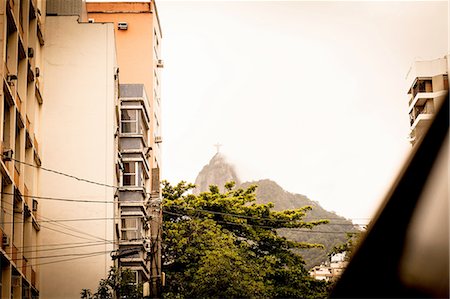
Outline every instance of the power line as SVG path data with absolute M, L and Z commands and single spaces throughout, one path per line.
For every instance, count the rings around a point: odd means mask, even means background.
M 44 265 L 57 263 L 69 261 L 82 259 L 86 258 L 93 257 L 101 255 L 105 255 L 107 253 L 98 253 L 96 254 L 92 254 L 87 256 L 79 257 L 72 258 L 55 261 L 41 263 L 26 265 L 26 267 L 32 267 Z
M 14 161 L 21 164 L 43 170 L 52 173 L 60 175 L 74 179 L 80 181 L 100 186 L 112 188 L 116 189 L 120 187 L 112 185 L 96 182 L 91 180 L 78 177 L 74 175 L 69 174 L 55 170 L 36 165 L 22 161 L 13 158 L 7 157 Z M 0 156 L 4 157 L 4 154 Z
M 284 220 L 282 219 L 274 219 L 262 217 L 257 217 L 244 215 L 228 213 L 215 211 L 191 208 L 186 208 L 186 210 L 199 212 L 219 215 L 230 216 L 238 218 L 269 221 L 276 222 L 283 222 L 288 223 L 286 222 L 301 221 L 307 221 L 304 219 L 299 219 L 295 220 L 289 219 Z M 164 213 L 169 214 L 171 214 L 171 212 L 166 210 L 163 206 Z M 314 221 L 329 220 L 327 219 L 317 219 L 313 220 L 308 220 L 310 221 Z M 333 223 L 333 225 L 342 225 L 338 223 L 337 223 Z M 341 224 L 350 226 L 355 224 Z M 331 223 L 325 223 L 323 224 L 331 225 Z M 190 216 L 185 214 L 183 215 L 180 216 Z
M 109 203 L 107 204 L 116 203 L 120 203 L 119 201 L 109 200 L 94 200 L 76 199 L 72 199 L 56 197 L 41 196 L 31 195 L 23 195 L 21 194 L 22 197 L 29 198 L 46 200 L 61 201 L 69 202 L 84 203 Z M 14 196 L 15 194 L 14 193 L 6 192 L 0 192 L 0 194 L 10 195 Z M 127 203 L 143 203 L 146 201 L 142 200 L 144 201 L 127 201 Z
M 214 221 L 217 223 L 234 225 L 241 226 L 248 226 L 264 228 L 269 229 L 283 229 L 281 228 L 280 228 L 269 226 L 258 225 L 254 224 L 242 223 L 229 222 L 225 221 L 219 221 Z M 329 233 L 344 234 L 348 232 L 338 231 L 319 231 L 305 230 L 300 228 L 282 228 L 284 229 L 294 230 L 303 232 L 308 233 Z M 171 212 L 166 212 L 166 213 L 178 216 L 186 216 L 191 217 L 188 215 Z M 204 219 L 206 218 L 196 217 L 199 218 Z
M 108 251 L 103 250 L 103 251 L 92 252 L 84 253 L 70 253 L 58 255 L 42 256 L 32 257 L 26 258 L 28 260 L 32 260 L 52 258 L 66 257 L 73 256 L 84 256 L 94 254 L 106 253 L 110 253 L 112 251 L 108 250 Z M 16 261 L 23 260 L 21 259 L 23 258 L 19 258 L 15 259 L 12 260 Z
M 51 248 L 41 249 L 31 250 L 21 251 L 22 254 L 28 253 L 45 252 L 59 250 L 72 249 L 76 248 L 80 248 L 96 246 L 101 246 L 109 244 L 106 242 L 102 242 L 104 243 L 95 243 L 83 245 L 68 246 L 64 247 Z
M 274 219 L 263 217 L 259 217 L 236 214 L 214 211 L 201 209 L 189 208 L 184 208 L 187 210 L 220 215 L 229 216 L 240 218 L 249 219 L 269 221 L 276 222 L 283 222 L 298 221 L 287 219 L 286 220 L 280 219 Z M 78 199 L 72 199 L 53 197 L 36 196 L 28 195 L 23 197 L 28 197 L 42 199 L 54 200 L 59 201 L 57 200 L 72 202 L 81 202 L 104 203 L 115 203 L 111 201 L 98 201 Z M 309 221 L 334 220 L 332 219 L 345 221 L 345 218 L 337 218 L 317 219 L 313 219 L 305 217 L 304 219 L 299 219 L 297 220 Z M 352 223 L 354 224 L 346 223 L 327 223 L 327 225 L 343 225 L 348 226 L 361 225 L 365 225 L 365 223 Z M 79 218 L 79 221 L 83 221 L 94 220 L 95 218 L 91 219 L 85 218 Z M 75 217 L 73 220 L 58 220 L 58 222 L 71 221 L 78 221 Z M 127 203 L 141 203 L 145 201 L 127 201 Z M 0 192 L 2 194 L 11 195 L 15 195 L 12 193 L 4 192 Z M 110 218 L 96 218 L 99 220 L 107 220 Z M 165 213 L 168 213 L 167 208 L 163 208 L 165 211 Z M 370 219 L 368 218 L 352 218 L 355 219 Z M 51 220 L 48 222 L 57 222 L 57 220 Z M 111 219 L 119 219 L 117 217 Z M 179 206 L 177 206 L 183 208 L 185 207 Z M 118 203 L 121 204 L 120 200 Z
M 78 238 L 87 240 L 92 241 L 94 240 L 92 239 L 90 239 L 85 237 L 79 236 L 62 231 L 56 229 L 41 225 L 41 227 L 57 232 L 71 236 Z

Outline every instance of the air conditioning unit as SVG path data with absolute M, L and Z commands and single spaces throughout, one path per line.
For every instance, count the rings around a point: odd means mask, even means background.
M 33 199 L 32 204 L 32 208 L 33 212 L 36 212 L 38 209 L 38 201 L 35 199 Z
M 9 246 L 10 244 L 10 239 L 8 235 L 4 234 L 3 233 L 2 240 L 2 246 Z
M 162 143 L 162 137 L 160 136 L 155 136 L 155 143 Z
M 40 75 L 40 68 L 38 67 L 35 68 L 35 73 L 36 77 L 39 77 Z
M 127 30 L 128 28 L 128 23 L 126 22 L 118 22 L 118 30 Z
M 164 63 L 163 60 L 159 59 L 157 62 L 156 66 L 159 68 L 163 68 L 164 67 Z
M 149 240 L 144 240 L 144 248 L 146 252 L 150 252 L 151 250 L 151 244 Z
M 11 161 L 13 157 L 13 150 L 11 149 L 5 149 L 3 152 L 3 161 Z
M 93 23 L 96 21 L 92 18 L 89 18 L 88 21 L 88 23 Z
M 34 49 L 30 47 L 28 49 L 28 56 L 29 58 L 33 58 L 34 56 Z

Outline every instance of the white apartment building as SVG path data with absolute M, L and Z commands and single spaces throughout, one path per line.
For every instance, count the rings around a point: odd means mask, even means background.
M 408 90 L 408 110 L 410 122 L 410 142 L 414 145 L 420 140 L 425 133 L 432 119 L 435 112 L 444 99 L 448 92 L 449 86 L 448 80 L 449 56 L 433 60 L 415 61 L 411 67 L 407 75 L 406 82 Z

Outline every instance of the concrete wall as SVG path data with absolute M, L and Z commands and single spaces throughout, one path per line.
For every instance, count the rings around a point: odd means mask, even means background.
M 114 31 L 112 24 L 79 24 L 76 17 L 48 16 L 46 22 L 45 66 L 46 74 L 45 88 L 46 100 L 42 113 L 42 166 L 82 178 L 115 186 L 115 144 L 114 135 L 116 128 L 115 107 L 116 97 L 114 74 L 116 65 Z M 96 220 L 89 220 L 53 223 L 43 223 L 41 232 L 42 242 L 52 248 L 67 248 L 52 251 L 52 255 L 68 255 L 60 258 L 46 259 L 41 269 L 41 298 L 80 298 L 81 288 L 88 288 L 95 292 L 99 279 L 105 278 L 111 264 L 110 252 L 112 249 L 114 208 L 113 203 L 115 189 L 91 184 L 41 170 L 41 187 L 40 194 L 50 197 L 97 201 L 107 201 L 111 203 L 89 203 L 42 200 L 41 213 L 49 219 L 79 219 L 96 218 Z M 87 257 L 89 253 L 99 253 L 93 257 Z M 49 246 L 62 243 L 68 245 Z

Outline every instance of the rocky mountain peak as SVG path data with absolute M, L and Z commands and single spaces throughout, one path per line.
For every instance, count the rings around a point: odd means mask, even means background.
M 228 162 L 226 158 L 222 153 L 218 152 L 212 158 L 207 165 L 205 165 L 198 175 L 195 181 L 196 188 L 193 193 L 198 194 L 201 192 L 208 191 L 210 185 L 217 185 L 222 192 L 224 191 L 223 188 L 225 184 L 230 181 L 234 181 L 238 185 L 240 185 L 240 180 L 238 176 L 234 166 Z

